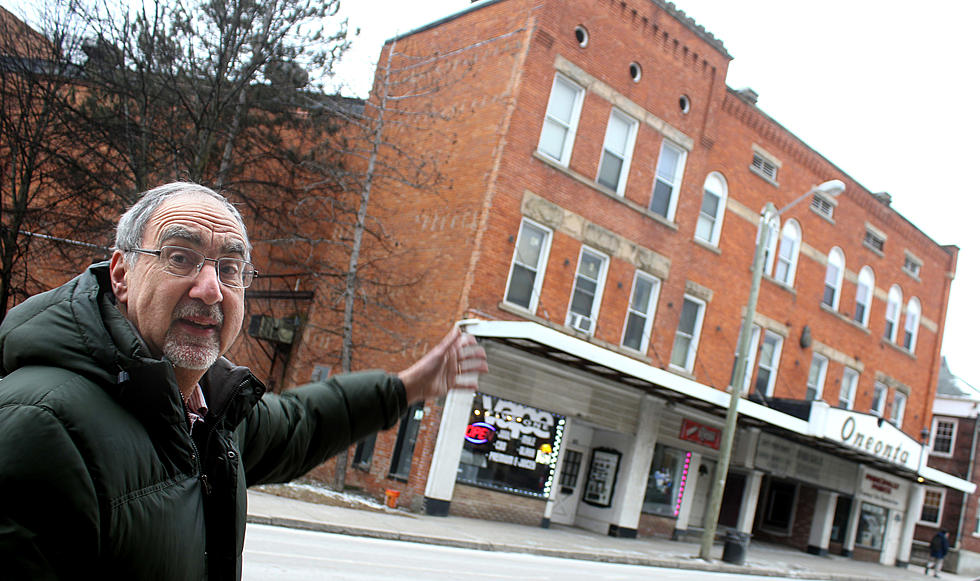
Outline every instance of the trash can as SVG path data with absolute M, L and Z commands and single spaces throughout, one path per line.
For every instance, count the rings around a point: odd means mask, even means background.
M 747 548 L 749 543 L 750 535 L 747 533 L 738 532 L 730 529 L 725 535 L 723 548 L 722 561 L 733 564 L 740 565 L 744 564 Z
M 385 503 L 387 507 L 392 508 L 397 508 L 397 500 L 400 494 L 399 490 L 385 489 Z

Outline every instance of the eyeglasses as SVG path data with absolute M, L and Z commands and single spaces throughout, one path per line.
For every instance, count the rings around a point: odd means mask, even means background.
M 228 257 L 216 258 L 209 258 L 194 250 L 178 246 L 163 246 L 158 250 L 151 250 L 139 248 L 133 248 L 130 252 L 157 256 L 163 264 L 164 271 L 176 277 L 194 277 L 200 272 L 206 262 L 214 263 L 218 278 L 221 283 L 229 287 L 243 289 L 248 288 L 258 273 L 252 264 L 242 259 Z

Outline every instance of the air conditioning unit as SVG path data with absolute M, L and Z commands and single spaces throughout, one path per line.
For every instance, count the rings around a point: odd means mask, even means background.
M 587 333 L 591 332 L 593 322 L 590 318 L 571 312 L 570 317 L 569 325 L 575 329 Z

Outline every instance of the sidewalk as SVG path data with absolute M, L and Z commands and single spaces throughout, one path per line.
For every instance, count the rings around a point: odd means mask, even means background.
M 716 544 L 713 553 L 715 560 L 709 563 L 696 558 L 700 548 L 697 543 L 646 538 L 628 539 L 610 537 L 571 527 L 555 526 L 549 529 L 458 517 L 434 517 L 390 509 L 374 511 L 310 503 L 251 490 L 248 494 L 248 519 L 250 523 L 275 525 L 318 531 L 482 550 L 537 554 L 565 558 L 617 563 L 807 579 L 831 579 L 836 581 L 903 580 L 925 580 L 922 567 L 912 566 L 906 569 L 856 561 L 838 556 L 820 557 L 786 547 L 754 542 L 749 546 L 745 566 L 736 566 L 721 562 L 722 544 Z M 940 578 L 956 581 L 972 581 L 973 577 L 943 573 Z

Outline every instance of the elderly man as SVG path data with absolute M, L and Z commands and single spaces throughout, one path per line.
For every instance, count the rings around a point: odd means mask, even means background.
M 109 263 L 96 264 L 64 286 L 31 298 L 9 312 L 0 328 L 0 535 L 0 576 L 6 579 L 108 578 L 145 579 L 238 579 L 241 575 L 247 485 L 294 479 L 362 437 L 395 425 L 410 403 L 440 396 L 455 387 L 457 372 L 486 372 L 485 354 L 472 337 L 455 330 L 421 360 L 395 376 L 378 371 L 349 374 L 271 396 L 246 368 L 234 366 L 222 357 L 239 334 L 244 316 L 244 293 L 254 276 L 246 230 L 239 212 L 219 194 L 196 184 L 174 183 L 149 191 L 119 220 L 115 250 Z

